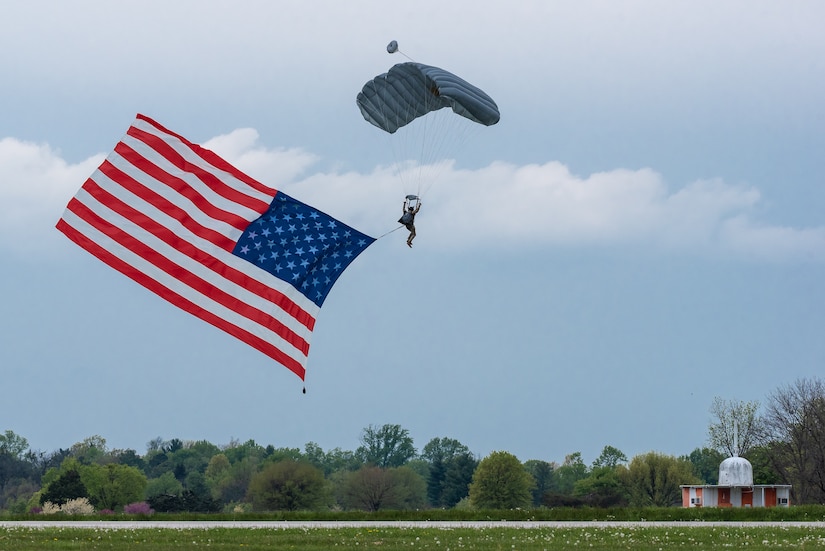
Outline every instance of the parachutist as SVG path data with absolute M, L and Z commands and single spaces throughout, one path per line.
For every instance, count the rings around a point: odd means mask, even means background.
M 414 223 L 415 216 L 419 211 L 421 207 L 421 200 L 414 196 L 409 196 L 403 201 L 402 212 L 402 217 L 397 221 L 405 226 L 410 233 L 406 242 L 411 249 L 413 240 L 416 236 L 416 231 Z M 416 202 L 415 206 L 413 206 L 412 202 Z

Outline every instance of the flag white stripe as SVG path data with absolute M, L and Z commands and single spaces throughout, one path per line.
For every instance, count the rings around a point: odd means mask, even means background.
M 100 172 L 96 172 L 92 179 L 114 196 L 151 219 L 179 238 L 189 243 L 194 247 L 211 255 L 224 264 L 241 272 L 264 286 L 278 290 L 303 310 L 315 318 L 319 310 L 318 306 L 307 298 L 295 288 L 267 272 L 195 235 L 176 220 L 139 197 L 134 195 Z M 128 233 L 144 244 L 164 254 L 167 258 L 181 257 L 175 262 L 220 289 L 230 284 L 237 293 L 238 298 L 252 305 L 264 300 L 268 306 L 258 308 L 266 312 L 274 311 L 278 306 L 250 291 L 227 280 L 221 275 L 178 251 L 131 221 L 114 212 L 96 200 L 82 188 L 75 196 L 78 200 L 104 219 L 116 227 Z M 285 316 L 275 316 L 285 325 L 308 341 L 312 331 L 285 312 Z
M 171 203 L 185 211 L 190 218 L 202 226 L 213 230 L 235 242 L 241 237 L 243 231 L 232 226 L 224 221 L 215 218 L 194 207 L 190 200 L 167 185 L 144 172 L 115 152 L 108 157 L 111 164 L 129 176 L 138 181 L 141 185 L 163 197 Z M 258 214 L 234 202 L 221 198 L 216 199 L 216 195 L 210 192 L 212 205 L 230 212 L 236 213 L 250 221 L 257 218 Z M 122 187 L 119 183 L 115 182 L 118 188 L 131 196 L 127 198 L 121 197 L 127 204 L 131 204 L 133 195 Z M 99 182 L 98 175 L 112 182 L 110 178 L 101 172 L 97 172 L 93 179 Z M 107 191 L 115 192 L 104 185 Z M 155 162 L 154 157 L 150 160 Z
M 277 334 L 239 314 L 231 309 L 206 297 L 159 268 L 144 258 L 125 248 L 109 236 L 101 232 L 68 210 L 63 218 L 70 226 L 138 271 L 154 280 L 161 285 L 206 310 L 216 315 L 227 322 L 236 326 L 251 334 L 271 343 L 303 366 L 306 362 L 306 356 Z
M 182 171 L 153 149 L 142 142 L 126 135 L 123 142 L 131 147 L 146 160 L 152 163 L 171 177 L 178 178 L 186 182 L 190 188 L 212 205 L 223 210 L 236 214 L 250 222 L 256 219 L 261 213 L 250 208 L 218 194 L 193 173 Z M 139 181 L 143 182 L 146 177 L 150 176 L 115 152 L 112 162 L 114 165 Z M 178 194 L 173 188 L 153 178 L 150 180 L 154 185 L 146 185 L 155 191 L 176 194 L 185 204 L 178 205 L 188 211 L 194 207 L 200 209 L 198 205 L 186 197 Z M 271 202 L 271 197 L 266 201 L 261 201 L 255 196 L 254 201 L 267 205 Z
M 144 120 L 137 120 L 132 126 L 163 139 L 167 144 L 184 157 L 186 161 L 214 174 L 225 184 L 257 200 L 269 203 L 276 190 L 272 189 L 272 194 L 261 192 L 253 188 L 246 183 L 239 180 L 233 175 L 216 167 L 198 155 L 186 144 L 182 142 L 175 136 L 164 133 Z M 135 139 L 130 136 L 126 135 L 122 141 L 126 142 L 127 139 Z M 130 141 L 129 146 L 134 147 Z M 160 154 L 154 153 L 152 157 Z M 180 169 L 175 168 L 176 172 Z

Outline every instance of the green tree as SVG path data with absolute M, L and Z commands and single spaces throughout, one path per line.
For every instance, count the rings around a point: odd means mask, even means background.
M 326 455 L 321 446 L 314 442 L 309 442 L 305 444 L 303 455 L 303 459 L 323 471 L 325 476 L 333 471 L 327 472 L 325 463 Z
M 3 486 L 0 495 L 0 510 L 4 509 L 13 514 L 22 514 L 27 512 L 28 508 L 28 503 L 39 489 L 39 485 L 32 480 L 19 478 L 8 481 Z
M 363 430 L 360 438 L 361 446 L 356 450 L 356 454 L 363 463 L 370 464 L 383 468 L 398 467 L 403 465 L 416 456 L 416 450 L 407 430 L 396 424 L 385 424 L 381 428 L 371 425 Z
M 353 451 L 345 451 L 340 448 L 335 448 L 326 452 L 317 444 L 313 442 L 309 442 L 305 446 L 303 458 L 323 471 L 325 476 L 328 476 L 334 472 L 342 470 L 351 471 L 357 470 L 362 464 Z
M 628 501 L 625 489 L 620 479 L 617 467 L 597 466 L 592 469 L 586 478 L 577 481 L 574 485 L 573 496 L 581 498 L 584 503 L 596 507 L 612 507 L 624 505 Z
M 469 487 L 472 481 L 473 476 L 479 462 L 471 452 L 456 454 L 446 462 L 446 470 L 442 486 L 441 501 L 442 506 L 448 508 L 454 507 L 460 502 L 469 496 Z
M 690 462 L 693 468 L 693 473 L 702 483 L 715 485 L 718 481 L 719 467 L 725 456 L 717 450 L 712 448 L 705 447 L 694 449 L 688 456 L 681 458 Z
M 524 463 L 525 469 L 531 474 L 536 484 L 531 492 L 533 506 L 538 506 L 542 505 L 545 494 L 549 492 L 555 491 L 557 485 L 554 464 L 546 461 L 538 460 L 529 460 Z
M 666 507 L 681 504 L 681 492 L 680 485 L 701 483 L 693 473 L 693 465 L 686 460 L 654 452 L 650 452 L 646 454 L 635 456 L 627 467 L 619 467 L 619 476 L 629 495 L 630 506 L 645 507 L 651 506 Z
M 504 451 L 496 451 L 480 461 L 475 471 L 469 490 L 469 498 L 472 505 L 480 509 L 511 509 L 529 506 L 532 500 L 531 491 L 535 483 L 532 477 L 525 469 L 516 456 Z
M 70 450 L 72 456 L 78 460 L 82 464 L 87 465 L 95 463 L 104 463 L 109 460 L 108 449 L 106 443 L 106 439 L 98 435 L 86 437 L 83 441 L 73 444 Z
M 211 490 L 206 481 L 205 475 L 198 471 L 191 471 L 186 476 L 183 483 L 183 487 L 192 493 L 196 498 L 205 503 L 213 501 Z
M 387 469 L 394 489 L 394 502 L 389 504 L 395 509 L 406 510 L 424 509 L 427 505 L 427 491 L 425 478 L 417 472 L 408 464 L 400 467 Z
M 422 458 L 431 463 L 439 459 L 443 460 L 449 458 L 462 454 L 470 453 L 469 448 L 456 439 L 448 438 L 439 438 L 438 437 L 430 440 L 423 448 L 421 454 Z
M 613 446 L 607 445 L 603 449 L 599 457 L 592 463 L 592 469 L 596 469 L 602 467 L 614 468 L 620 465 L 627 463 L 628 460 L 625 454 L 621 451 Z
M 783 480 L 775 470 L 771 461 L 771 452 L 768 446 L 759 445 L 754 447 L 750 450 L 747 458 L 751 463 L 753 471 L 753 482 L 760 485 L 781 484 Z
M 425 445 L 421 454 L 422 459 L 428 462 L 427 485 L 427 496 L 430 504 L 435 507 L 452 507 L 468 495 L 470 482 L 477 462 L 472 456 L 468 447 L 457 440 L 448 438 L 434 438 Z
M 144 499 L 147 485 L 147 478 L 141 471 L 134 467 L 113 463 L 105 465 L 94 464 L 80 467 L 81 478 L 88 492 L 88 499 L 98 510 L 107 509 L 113 510 Z
M 175 496 L 180 495 L 183 491 L 183 486 L 180 481 L 176 479 L 172 471 L 168 471 L 155 478 L 148 480 L 146 490 L 146 497 L 150 499 L 157 496 L 168 495 Z
M 220 498 L 224 503 L 237 502 L 243 500 L 247 492 L 249 484 L 252 478 L 259 470 L 259 460 L 254 456 L 247 456 L 231 465 L 228 474 L 221 482 L 219 486 L 220 494 Z
M 254 440 L 250 439 L 242 444 L 234 440 L 222 450 L 232 464 L 234 464 L 245 459 L 257 465 L 267 457 L 267 450 L 263 447 L 257 444 Z
M 292 448 L 284 447 L 276 448 L 273 446 L 267 446 L 265 460 L 271 462 L 278 462 L 284 460 L 301 461 L 305 461 L 303 454 L 299 448 Z
M 86 488 L 81 479 L 80 474 L 76 468 L 72 468 L 62 473 L 53 481 L 48 486 L 42 493 L 40 499 L 41 504 L 48 502 L 61 505 L 72 499 L 88 497 L 88 493 Z
M 213 456 L 210 460 L 204 473 L 206 483 L 209 488 L 211 495 L 215 498 L 222 501 L 226 501 L 222 493 L 222 488 L 230 478 L 231 472 L 230 473 L 231 465 L 225 454 L 220 453 Z
M 32 460 L 34 456 L 31 452 L 26 452 L 28 445 L 26 439 L 7 429 L 4 435 L 0 434 L 0 511 L 13 503 L 26 503 L 23 494 L 38 482 L 38 476 Z
M 588 469 L 582 459 L 581 452 L 575 452 L 566 456 L 563 464 L 555 470 L 558 492 L 565 495 L 572 495 L 574 487 L 576 482 L 585 478 L 588 476 Z
M 27 439 L 17 434 L 10 430 L 6 430 L 4 434 L 0 434 L 0 454 L 7 454 L 11 457 L 19 460 L 22 459 L 29 446 Z
M 149 462 L 149 473 L 155 477 L 164 472 L 172 471 L 185 488 L 189 487 L 187 481 L 200 481 L 200 477 L 192 475 L 198 474 L 203 475 L 212 457 L 221 452 L 218 447 L 206 441 L 183 441 L 179 439 L 173 439 L 162 445 L 163 451 L 155 452 Z M 197 494 L 197 489 L 192 490 Z
M 283 510 L 290 511 L 315 509 L 325 502 L 325 483 L 322 471 L 307 462 L 301 462 L 290 459 L 267 464 L 262 470 L 252 477 L 249 486 L 247 497 L 257 511 L 276 511 Z
M 144 472 L 146 466 L 144 459 L 137 454 L 136 450 L 132 449 L 126 449 L 124 450 L 118 449 L 111 452 L 111 456 L 116 462 L 120 464 L 134 467 Z

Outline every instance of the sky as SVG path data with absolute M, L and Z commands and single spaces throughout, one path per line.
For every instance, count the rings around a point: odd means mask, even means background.
M 577 451 L 589 465 L 608 444 L 632 457 L 650 451 L 680 456 L 706 444 L 712 398 L 766 402 L 773 391 L 800 378 L 821 377 L 825 366 L 825 105 L 825 4 L 816 0 L 560 1 L 386 3 L 375 1 L 146 1 L 132 5 L 95 0 L 63 1 L 4 2 L 0 24 L 0 375 L 0 428 L 24 436 L 34 450 L 52 451 L 100 434 L 110 447 L 139 451 L 152 439 L 207 440 L 219 445 L 252 439 L 263 445 L 355 450 L 364 427 L 397 424 L 408 430 L 418 450 L 435 437 L 457 438 L 480 458 L 501 449 L 528 460 L 560 461 Z M 251 348 L 166 302 L 78 248 L 54 228 L 66 204 L 127 130 L 138 112 L 215 151 L 246 173 L 379 239 L 348 268 L 326 299 L 313 333 L 306 382 Z M 408 179 L 390 137 L 363 120 L 354 98 L 365 82 L 407 58 L 450 70 L 489 93 L 502 113 L 498 125 L 476 128 L 423 182 Z M 413 249 L 396 225 L 404 195 L 423 192 Z M 388 41 L 397 39 L 402 53 L 387 54 Z

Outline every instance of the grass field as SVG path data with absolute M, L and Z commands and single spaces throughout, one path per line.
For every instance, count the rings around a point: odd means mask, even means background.
M 101 522 L 100 528 L 74 527 L 70 521 L 63 526 L 37 528 L 29 526 L 0 527 L 0 547 L 3 551 L 96 549 L 125 551 L 142 550 L 146 551 L 203 548 L 218 550 L 349 550 L 378 549 L 382 551 L 423 549 L 444 551 L 451 550 L 567 550 L 572 549 L 605 550 L 653 550 L 700 548 L 705 549 L 825 549 L 825 531 L 819 526 L 790 525 L 784 526 L 735 525 L 727 526 L 641 526 L 637 524 L 578 527 L 546 527 L 524 528 L 493 527 L 419 528 L 415 527 L 273 528 L 218 527 L 212 528 L 112 528 Z

